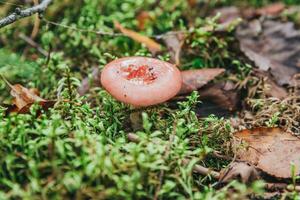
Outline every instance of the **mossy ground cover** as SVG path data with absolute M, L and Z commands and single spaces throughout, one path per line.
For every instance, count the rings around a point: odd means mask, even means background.
M 193 69 L 219 67 L 228 70 L 222 79 L 230 79 L 238 83 L 246 78 L 251 71 L 251 64 L 234 49 L 235 39 L 231 30 L 220 33 L 215 31 L 218 27 L 217 17 L 209 14 L 213 9 L 223 6 L 233 5 L 261 7 L 274 1 L 200 1 L 192 8 L 193 1 L 179 0 L 122 0 L 55 0 L 40 21 L 39 33 L 34 41 L 49 54 L 45 56 L 19 38 L 20 34 L 30 35 L 35 18 L 21 20 L 10 26 L 0 29 L 0 72 L 10 83 L 19 83 L 29 88 L 38 88 L 43 98 L 57 101 L 54 107 L 46 111 L 36 112 L 41 110 L 39 105 L 33 105 L 28 114 L 7 113 L 4 104 L 11 104 L 11 98 L 6 81 L 0 81 L 0 98 L 2 105 L 0 111 L 0 199 L 183 199 L 234 199 L 259 198 L 263 193 L 263 184 L 260 180 L 248 185 L 234 181 L 222 188 L 212 176 L 193 173 L 193 166 L 197 163 L 205 167 L 218 171 L 228 165 L 231 161 L 214 157 L 214 152 L 233 158 L 232 134 L 235 130 L 228 119 L 216 116 L 200 117 L 196 111 L 201 104 L 198 91 L 191 93 L 183 101 L 169 102 L 153 107 L 137 109 L 118 102 L 101 87 L 92 87 L 85 95 L 80 96 L 77 91 L 85 77 L 91 77 L 94 68 L 102 69 L 105 64 L 116 58 L 135 55 L 144 56 L 152 56 L 146 47 L 122 35 L 115 34 L 114 21 L 118 21 L 124 26 L 153 38 L 171 31 L 189 31 L 185 45 L 188 50 L 182 53 L 181 62 L 182 69 Z M 30 3 L 21 5 L 20 1 L 5 2 L 0 1 L 1 18 L 19 6 L 30 6 Z M 130 117 L 133 112 L 141 112 L 140 128 L 133 128 Z M 139 28 L 137 16 L 142 10 L 150 15 L 143 28 Z M 155 57 L 168 61 L 171 55 L 165 49 Z M 270 122 L 279 125 L 278 120 L 272 118 L 273 113 L 269 111 L 269 117 L 258 123 Z M 139 142 L 131 142 L 127 136 L 131 132 L 139 136 Z M 285 4 L 300 4 L 297 0 L 285 0 Z M 287 194 L 294 198 L 300 198 L 295 194 Z M 49 21 L 56 22 L 61 25 L 55 25 Z M 209 26 L 213 28 L 208 30 L 204 28 Z M 191 161 L 184 165 L 186 159 Z

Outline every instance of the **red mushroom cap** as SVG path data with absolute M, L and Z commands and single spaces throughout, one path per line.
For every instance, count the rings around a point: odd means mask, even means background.
M 156 59 L 144 57 L 127 57 L 112 61 L 105 66 L 101 74 L 101 84 L 108 92 L 118 100 L 135 106 L 148 106 L 162 103 L 175 96 L 181 88 L 182 80 L 180 71 L 172 64 Z

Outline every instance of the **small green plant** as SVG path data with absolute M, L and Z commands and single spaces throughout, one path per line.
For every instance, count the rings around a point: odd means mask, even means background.
M 294 163 L 291 163 L 291 171 L 292 179 L 292 183 L 287 186 L 288 191 L 291 191 L 283 195 L 290 199 L 294 199 L 295 200 L 300 199 L 299 192 L 296 188 L 298 187 L 297 184 L 297 183 L 300 178 L 300 176 L 295 173 L 297 173 L 296 171 L 296 167 Z
M 277 125 L 279 120 L 278 116 L 281 114 L 279 112 L 275 112 L 277 113 L 274 113 L 271 117 L 266 123 L 267 126 L 269 127 L 273 127 Z

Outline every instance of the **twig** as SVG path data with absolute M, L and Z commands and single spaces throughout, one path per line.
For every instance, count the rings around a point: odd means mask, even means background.
M 9 87 L 13 90 L 14 88 L 12 84 L 1 74 L 0 75 L 0 76 Z
M 39 14 L 45 11 L 46 9 L 52 1 L 53 0 L 44 0 L 39 4 L 37 5 L 30 8 L 29 8 L 22 10 L 19 8 L 16 9 L 15 12 L 4 18 L 0 20 L 0 28 L 1 28 L 7 25 L 11 24 L 20 19 L 23 18 L 31 16 L 34 14 L 39 13 Z
M 27 35 L 21 34 L 20 33 L 19 38 L 20 38 L 30 45 L 31 46 L 37 49 L 38 51 L 39 52 L 46 57 L 48 56 L 48 52 L 46 51 L 39 45 L 29 37 L 25 36 Z
M 58 23 L 56 22 L 50 21 L 45 18 L 42 18 L 42 20 L 48 24 L 60 27 L 67 29 L 69 29 L 81 32 L 92 33 L 98 35 L 115 36 L 125 36 L 124 34 L 120 33 L 108 32 L 104 32 L 99 30 L 99 31 L 94 30 L 82 29 L 67 25 Z
M 55 22 L 45 19 L 47 18 L 42 18 L 42 20 L 48 24 L 56 26 L 67 29 L 71 29 L 72 30 L 81 32 L 86 33 L 91 33 L 102 36 L 108 36 L 115 37 L 122 36 L 129 37 L 122 33 L 109 32 L 105 32 L 100 30 L 94 30 L 82 29 L 72 26 Z M 192 33 L 192 31 L 171 31 L 166 33 L 157 35 L 144 35 L 151 38 L 160 39 L 161 39 L 170 35 L 176 35 L 180 33 Z
M 139 136 L 133 133 L 128 133 L 127 136 L 128 140 L 132 142 L 137 143 L 140 141 Z
M 220 175 L 220 173 L 216 171 L 214 171 L 210 169 L 197 164 L 195 166 L 194 164 L 193 171 L 196 173 L 198 173 L 202 175 L 209 175 L 216 179 L 219 179 Z M 184 159 L 183 162 L 185 165 L 189 165 L 188 164 L 190 161 L 187 159 Z

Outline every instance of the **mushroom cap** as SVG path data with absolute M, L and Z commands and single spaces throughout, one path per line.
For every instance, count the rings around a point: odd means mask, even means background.
M 182 83 L 181 73 L 175 66 L 167 62 L 156 59 L 145 57 L 125 57 L 112 61 L 105 66 L 101 74 L 101 84 L 113 97 L 122 102 L 137 106 L 148 106 L 158 104 L 166 101 L 175 96 L 180 90 Z

